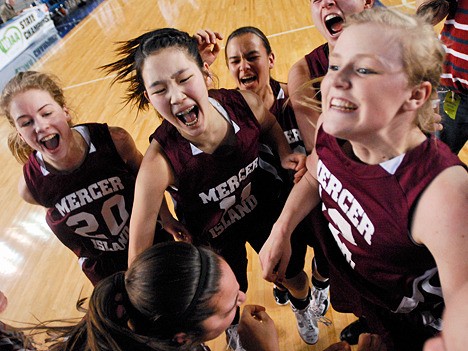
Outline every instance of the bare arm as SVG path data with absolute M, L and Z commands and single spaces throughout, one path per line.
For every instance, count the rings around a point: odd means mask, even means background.
M 18 191 L 21 198 L 28 203 L 36 205 L 40 204 L 35 200 L 30 191 L 23 176 L 20 176 L 18 184 Z
M 306 98 L 313 98 L 315 93 L 312 89 L 308 89 L 304 90 L 304 86 L 310 79 L 310 75 L 306 60 L 302 58 L 291 67 L 288 77 L 288 86 L 291 102 L 302 138 L 306 148 L 307 153 L 310 154 L 315 144 L 315 132 L 318 119 L 320 114 L 309 107 L 302 105 Z
M 434 257 L 438 268 L 445 302 L 447 307 L 451 304 L 452 295 L 468 280 L 468 242 L 467 238 L 468 218 L 467 214 L 468 202 L 468 173 L 460 166 L 454 166 L 445 170 L 435 178 L 422 195 L 416 207 L 411 230 L 415 241 L 424 245 L 428 248 Z
M 120 156 L 124 161 L 128 165 L 135 175 L 137 174 L 143 159 L 143 156 L 139 150 L 138 150 L 134 141 L 130 134 L 124 129 L 120 127 L 109 127 L 109 131 L 115 146 Z
M 259 254 L 260 261 L 263 273 L 263 278 L 269 281 L 281 281 L 285 276 L 286 269 L 291 255 L 291 248 L 290 239 L 292 232 L 296 227 L 319 202 L 318 183 L 314 176 L 316 168 L 317 158 L 315 152 L 307 157 L 307 171 L 300 181 L 294 186 L 278 219 L 274 225 L 269 237 L 263 246 Z
M 135 189 L 135 196 L 130 223 L 129 256 L 129 266 L 137 255 L 153 244 L 155 227 L 157 219 L 164 196 L 165 189 L 173 182 L 173 173 L 169 163 L 163 154 L 158 143 L 153 140 L 150 145 L 144 157 L 137 177 Z

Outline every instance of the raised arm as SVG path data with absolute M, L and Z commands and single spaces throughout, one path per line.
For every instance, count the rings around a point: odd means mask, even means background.
M 173 182 L 173 173 L 169 163 L 162 152 L 158 143 L 153 140 L 150 145 L 142 161 L 136 182 L 135 191 L 135 196 L 130 223 L 129 256 L 129 266 L 137 255 L 153 244 L 157 218 L 164 196 L 165 189 Z
M 423 193 L 415 210 L 412 226 L 412 234 L 415 241 L 424 245 L 430 250 L 435 259 L 438 269 L 446 306 L 452 305 L 452 297 L 457 290 L 468 281 L 468 242 L 467 237 L 468 229 L 468 218 L 467 214 L 468 204 L 468 173 L 460 166 L 455 166 L 447 169 L 437 176 Z
M 269 237 L 263 246 L 259 254 L 260 261 L 263 273 L 263 278 L 269 281 L 281 281 L 285 276 L 286 269 L 291 255 L 291 248 L 290 239 L 292 232 L 296 227 L 319 202 L 318 183 L 314 176 L 317 162 L 317 157 L 314 151 L 312 154 L 307 157 L 307 171 L 298 183 L 295 184 L 278 219 L 274 225 Z
M 309 107 L 303 105 L 303 103 L 306 98 L 313 98 L 315 94 L 314 90 L 310 89 L 304 89 L 305 84 L 310 80 L 310 75 L 306 60 L 302 58 L 291 67 L 288 77 L 288 88 L 291 102 L 299 129 L 308 154 L 310 154 L 315 144 L 315 132 L 318 119 L 320 114 Z
M 192 36 L 197 40 L 198 44 L 198 50 L 202 58 L 203 62 L 205 62 L 210 66 L 214 63 L 221 49 L 218 41 L 223 39 L 222 34 L 213 31 L 209 29 L 200 29 Z

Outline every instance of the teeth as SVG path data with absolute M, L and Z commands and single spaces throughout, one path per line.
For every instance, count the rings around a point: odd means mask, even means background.
M 326 22 L 334 18 L 339 17 L 337 14 L 330 14 L 326 16 L 325 19 Z
M 176 114 L 177 117 L 181 118 L 185 116 L 191 112 L 194 108 L 194 106 L 191 107 L 184 111 L 177 113 Z
M 355 105 L 345 100 L 339 99 L 333 99 L 330 104 L 331 106 L 332 107 L 340 109 L 349 110 L 355 110 L 358 108 Z
M 47 136 L 40 140 L 42 142 L 46 142 L 52 139 L 57 135 L 55 134 L 54 134 Z

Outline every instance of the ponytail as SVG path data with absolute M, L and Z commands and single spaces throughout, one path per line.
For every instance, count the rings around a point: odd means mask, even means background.
M 419 6 L 417 10 L 417 15 L 428 18 L 430 22 L 434 25 L 438 23 L 444 19 L 449 13 L 453 13 L 456 9 L 458 5 L 456 0 L 428 0 Z

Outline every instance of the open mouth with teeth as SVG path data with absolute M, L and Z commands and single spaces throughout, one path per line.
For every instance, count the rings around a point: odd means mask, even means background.
M 252 75 L 250 76 L 246 76 L 242 78 L 240 78 L 240 81 L 243 85 L 248 86 L 255 82 L 257 80 L 257 76 L 256 75 Z
M 332 36 L 337 34 L 341 32 L 343 29 L 344 22 L 344 18 L 337 14 L 330 14 L 325 17 L 324 22 L 327 29 Z
M 52 134 L 40 140 L 40 142 L 46 149 L 50 150 L 54 150 L 58 147 L 60 139 L 60 136 L 57 134 Z
M 355 111 L 357 108 L 357 106 L 353 104 L 348 101 L 343 100 L 339 99 L 333 99 L 330 104 L 330 107 L 336 110 L 344 111 L 346 112 L 351 111 Z
M 189 126 L 189 127 L 194 125 L 198 122 L 198 118 L 199 110 L 198 106 L 193 106 L 181 112 L 175 114 L 176 117 L 183 123 L 187 126 Z

